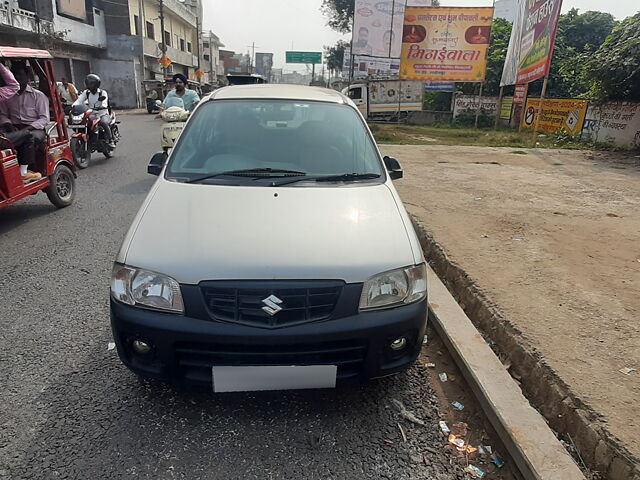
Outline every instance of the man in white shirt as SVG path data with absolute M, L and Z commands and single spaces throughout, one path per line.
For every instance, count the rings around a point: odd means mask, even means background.
M 108 95 L 106 91 L 99 88 L 101 83 L 100 77 L 94 74 L 89 74 L 85 79 L 86 90 L 81 93 L 73 105 L 78 105 L 87 104 L 90 108 L 94 110 L 94 115 L 99 118 L 105 133 L 105 139 L 111 148 L 115 148 L 112 139 L 110 124 L 111 118 L 108 108 Z

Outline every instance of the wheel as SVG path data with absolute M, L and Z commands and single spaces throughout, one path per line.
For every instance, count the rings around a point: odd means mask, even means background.
M 81 138 L 75 137 L 71 139 L 70 145 L 73 156 L 75 161 L 78 168 L 83 169 L 87 168 L 89 164 L 91 154 L 87 147 L 86 142 Z
M 105 158 L 108 159 L 112 158 L 113 157 L 113 153 L 112 152 L 108 146 L 106 146 L 102 152 Z
M 58 208 L 63 208 L 68 206 L 72 203 L 75 196 L 75 181 L 74 176 L 70 168 L 65 165 L 59 165 L 50 177 L 51 185 L 44 190 L 52 204 Z

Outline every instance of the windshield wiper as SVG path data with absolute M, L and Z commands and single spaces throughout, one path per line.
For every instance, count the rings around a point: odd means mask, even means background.
M 317 182 L 325 182 L 342 181 L 359 180 L 380 178 L 382 175 L 375 173 L 343 173 L 345 174 L 330 175 L 313 178 Z
M 183 183 L 195 183 L 209 179 L 224 176 L 234 176 L 245 177 L 266 178 L 285 177 L 296 176 L 306 176 L 307 174 L 301 171 L 281 169 L 267 168 L 253 168 L 247 169 L 233 170 L 211 174 L 205 175 L 187 180 Z

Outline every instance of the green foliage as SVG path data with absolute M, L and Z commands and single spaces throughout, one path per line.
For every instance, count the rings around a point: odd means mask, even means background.
M 424 98 L 423 102 L 425 110 L 434 111 L 451 111 L 451 99 L 452 93 L 444 92 L 425 92 Z
M 596 99 L 610 100 L 640 101 L 640 12 L 634 16 L 626 19 L 615 28 L 585 67 L 592 79 L 591 93 Z
M 325 57 L 327 64 L 327 68 L 331 71 L 338 71 L 342 69 L 344 57 L 345 48 L 349 46 L 348 42 L 342 40 L 338 40 L 338 42 L 333 46 L 324 46 Z
M 464 113 L 457 116 L 454 121 L 452 125 L 459 127 L 474 127 L 475 123 L 475 113 Z M 489 128 L 494 126 L 495 120 L 495 116 L 489 114 L 482 108 L 478 117 L 478 126 L 481 128 Z
M 351 30 L 354 13 L 355 0 L 323 0 L 321 10 L 324 15 L 328 17 L 328 25 L 333 29 L 341 33 L 349 33 Z

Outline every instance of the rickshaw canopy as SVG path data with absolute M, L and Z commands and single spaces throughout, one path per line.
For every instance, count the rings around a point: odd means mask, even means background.
M 45 50 L 41 50 L 28 48 L 5 46 L 0 46 L 0 58 L 28 58 L 49 59 L 53 58 L 49 52 Z

